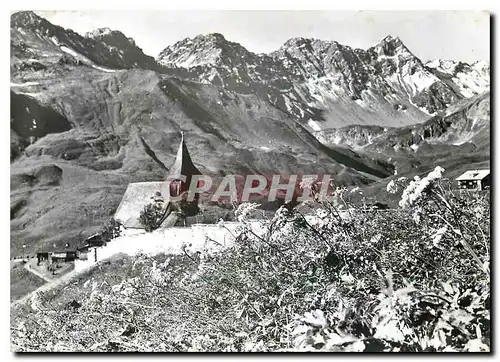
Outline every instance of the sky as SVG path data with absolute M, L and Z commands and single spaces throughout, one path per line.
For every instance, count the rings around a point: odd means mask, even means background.
M 424 61 L 440 58 L 471 62 L 490 59 L 490 16 L 487 12 L 471 11 L 348 11 L 260 10 L 235 10 L 231 11 L 213 10 L 138 11 L 124 10 L 107 11 L 103 10 L 73 10 L 69 11 L 37 11 L 38 14 L 56 25 L 71 29 L 83 35 L 87 32 L 102 27 L 106 27 L 121 31 L 127 36 L 133 38 L 146 54 L 156 57 L 165 47 L 185 38 L 215 32 L 223 34 L 226 39 L 239 43 L 249 50 L 256 53 L 267 53 L 277 49 L 287 40 L 293 37 L 316 38 L 335 41 L 352 47 L 365 49 L 375 44 L 387 35 L 398 36 L 414 54 Z

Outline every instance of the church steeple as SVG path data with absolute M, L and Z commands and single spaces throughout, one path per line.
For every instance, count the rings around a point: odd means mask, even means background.
M 168 179 L 172 180 L 179 179 L 182 174 L 188 178 L 193 175 L 201 175 L 201 173 L 196 167 L 193 163 L 186 145 L 184 139 L 184 133 L 185 132 L 181 131 L 181 139 L 179 147 L 177 153 L 175 161 L 169 173 Z

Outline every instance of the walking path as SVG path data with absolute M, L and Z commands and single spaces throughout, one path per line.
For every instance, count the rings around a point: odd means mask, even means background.
M 16 300 L 11 303 L 11 308 L 14 308 L 19 305 L 27 302 L 31 299 L 37 294 L 41 292 L 45 292 L 50 290 L 60 285 L 62 285 L 72 280 L 73 277 L 80 273 L 78 271 L 74 270 L 58 279 L 50 280 L 45 284 L 41 286 L 37 289 L 29 293 L 20 299 Z M 40 309 L 38 308 L 32 302 L 32 306 L 35 309 Z M 27 270 L 29 270 L 33 272 L 32 268 Z
M 48 282 L 34 291 L 11 303 L 12 308 L 29 301 L 38 293 L 47 291 L 69 282 L 75 277 L 85 271 L 89 270 L 97 265 L 102 261 L 107 259 L 117 254 L 122 253 L 129 255 L 136 255 L 139 253 L 150 255 L 155 255 L 160 253 L 173 254 L 178 254 L 183 253 L 183 247 L 186 245 L 189 251 L 203 250 L 204 247 L 218 245 L 225 246 L 230 244 L 237 233 L 237 229 L 240 225 L 238 222 L 226 223 L 223 228 L 216 225 L 194 225 L 188 228 L 171 228 L 148 233 L 141 231 L 129 231 L 124 235 L 114 239 L 104 246 L 97 249 L 97 263 L 95 260 L 94 251 L 88 254 L 87 260 L 75 260 L 75 269 L 57 279 L 49 279 L 37 271 L 25 265 L 26 269 Z M 252 228 L 261 229 L 260 223 L 256 224 L 252 224 Z
M 36 270 L 37 269 L 32 268 L 30 262 L 28 261 L 25 265 L 24 263 L 24 268 L 35 275 L 44 280 L 47 282 L 50 282 L 54 280 L 47 277 L 43 274 Z

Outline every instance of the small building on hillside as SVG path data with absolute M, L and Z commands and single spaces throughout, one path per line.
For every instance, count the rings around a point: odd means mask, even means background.
M 105 245 L 106 243 L 103 239 L 101 233 L 97 233 L 92 235 L 85 239 L 82 243 L 77 249 L 78 251 L 83 252 L 88 252 L 88 248 L 89 249 L 93 247 L 100 247 Z
M 45 250 L 37 252 L 38 265 L 43 261 L 47 261 L 50 263 L 65 262 L 69 262 L 73 261 L 79 257 L 79 253 L 76 248 L 72 248 L 70 244 L 67 244 L 63 247 L 58 247 L 54 245 L 53 247 L 45 249 Z
M 481 170 L 470 170 L 459 176 L 456 180 L 458 184 L 459 189 L 479 190 L 483 190 L 486 188 L 490 187 L 491 183 L 491 175 L 489 169 L 483 169 Z
M 75 249 L 71 251 L 62 251 L 54 252 L 49 256 L 49 260 L 53 262 L 68 262 L 73 261 L 78 258 L 78 253 Z

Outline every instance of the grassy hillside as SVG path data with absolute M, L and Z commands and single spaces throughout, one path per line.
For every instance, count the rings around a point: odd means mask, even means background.
M 44 284 L 45 284 L 45 281 L 24 268 L 24 264 L 21 262 L 11 262 L 10 269 L 10 282 L 11 287 L 10 292 L 10 300 L 12 301 L 16 300 L 33 291 Z

